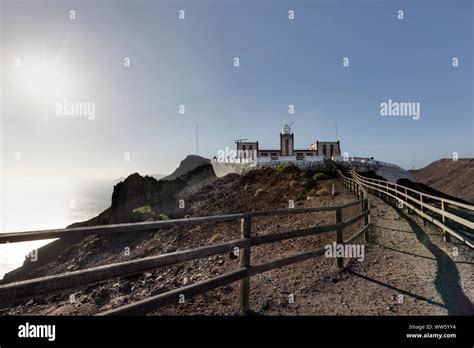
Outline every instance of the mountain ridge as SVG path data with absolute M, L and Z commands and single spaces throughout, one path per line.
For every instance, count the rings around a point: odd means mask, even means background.
M 455 160 L 444 158 L 433 162 L 426 166 L 420 169 L 410 171 L 414 177 L 415 181 L 425 184 L 439 191 L 443 192 L 452 196 L 460 198 L 474 204 L 474 159 L 470 158 L 461 158 L 455 161 Z

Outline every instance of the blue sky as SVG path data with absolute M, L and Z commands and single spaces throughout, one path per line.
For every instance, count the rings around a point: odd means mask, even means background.
M 115 177 L 138 173 L 170 173 L 187 154 L 194 153 L 196 127 L 199 123 L 199 155 L 211 157 L 226 146 L 234 148 L 233 138 L 246 138 L 259 141 L 261 147 L 277 148 L 280 128 L 286 122 L 292 121 L 296 147 L 304 148 L 316 140 L 336 140 L 336 123 L 342 150 L 352 156 L 369 156 L 407 168 L 421 167 L 457 152 L 460 157 L 473 157 L 473 1 L 459 1 L 203 1 L 2 1 L 2 164 L 5 175 Z M 30 83 L 28 69 L 39 61 L 61 70 L 61 84 L 56 92 L 39 99 L 38 94 L 21 85 L 19 70 L 26 71 L 26 84 Z M 380 104 L 389 100 L 420 103 L 421 119 L 380 116 Z M 95 103 L 95 118 L 58 116 L 54 112 L 55 103 L 63 100 Z M 123 57 L 130 57 L 131 67 L 123 67 Z M 342 57 L 349 57 L 350 67 L 342 67 Z M 233 57 L 240 57 L 240 68 L 233 67 Z M 452 67 L 452 57 L 459 57 L 459 68 Z M 295 115 L 288 115 L 288 104 L 295 105 Z M 295 20 L 288 20 L 289 9 L 295 10 Z M 177 12 L 185 9 L 185 20 L 179 20 Z M 51 77 L 42 88 L 55 87 Z M 69 20 L 70 9 L 76 10 L 76 19 Z M 396 12 L 404 10 L 404 20 L 398 20 Z M 177 113 L 180 104 L 185 106 L 185 115 Z M 15 67 L 16 57 L 21 57 L 22 67 Z M 130 153 L 130 161 L 124 161 L 125 153 Z M 22 161 L 14 161 L 19 151 Z

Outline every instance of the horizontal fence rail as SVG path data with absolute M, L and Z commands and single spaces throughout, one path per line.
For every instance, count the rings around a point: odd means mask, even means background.
M 426 220 L 441 228 L 444 232 L 446 241 L 450 241 L 451 235 L 472 248 L 474 247 L 473 239 L 463 234 L 447 225 L 445 221 L 450 220 L 455 222 L 471 231 L 474 229 L 474 222 L 457 215 L 447 210 L 448 205 L 460 209 L 464 209 L 470 211 L 474 211 L 474 206 L 439 197 L 434 196 L 397 184 L 386 181 L 376 179 L 366 178 L 353 171 L 348 171 L 353 178 L 353 180 L 357 182 L 367 190 L 392 199 L 396 202 L 399 207 L 404 207 L 413 211 L 423 219 L 423 223 Z M 430 212 L 440 215 L 440 220 L 427 213 Z M 439 207 L 432 205 L 436 203 Z M 431 205 L 428 201 L 433 202 Z
M 168 220 L 145 222 L 116 224 L 85 227 L 81 227 L 62 229 L 56 229 L 32 231 L 5 233 L 0 233 L 0 244 L 38 240 L 64 238 L 67 237 L 84 237 L 90 235 L 97 235 L 114 233 L 135 232 L 148 231 L 177 226 L 199 224 L 209 222 L 223 222 L 234 221 L 244 217 L 245 214 L 230 214 L 232 215 L 210 216 Z
M 4 233 L 0 233 L 0 244 L 12 243 L 48 239 L 53 239 L 71 237 L 84 237 L 90 235 L 98 235 L 116 233 L 139 232 L 186 225 L 195 225 L 210 222 L 224 222 L 235 221 L 245 217 L 278 216 L 294 214 L 334 211 L 337 207 L 330 207 L 308 208 L 299 208 L 283 210 L 269 211 L 262 211 L 227 215 L 198 217 L 146 222 L 117 224 L 83 227 L 68 228 L 18 232 Z M 339 207 L 346 208 L 358 204 L 358 201 L 345 204 Z
M 337 243 L 351 243 L 363 235 L 367 242 L 370 223 L 370 208 L 365 194 L 355 201 L 338 206 L 315 208 L 308 208 L 253 212 L 220 216 L 202 217 L 142 223 L 123 224 L 58 230 L 34 231 L 0 235 L 0 242 L 4 243 L 43 239 L 60 238 L 72 235 L 77 236 L 98 235 L 118 232 L 145 231 L 170 227 L 211 222 L 240 221 L 242 238 L 228 242 L 133 260 L 88 268 L 66 273 L 42 277 L 0 285 L 0 304 L 10 304 L 16 301 L 61 290 L 105 281 L 116 278 L 138 274 L 161 267 L 233 251 L 238 247 L 240 258 L 240 268 L 231 272 L 198 282 L 101 313 L 100 315 L 142 314 L 171 303 L 177 303 L 180 295 L 188 296 L 204 292 L 240 280 L 239 295 L 240 302 L 239 307 L 242 312 L 249 312 L 250 277 L 271 270 L 307 260 L 323 255 L 326 249 L 319 249 L 270 261 L 262 264 L 251 265 L 250 261 L 251 247 L 268 244 L 290 239 L 321 234 L 335 231 Z M 252 236 L 251 224 L 253 219 L 259 217 L 335 211 L 335 224 L 298 229 L 267 235 Z M 364 221 L 364 227 L 346 240 L 343 240 L 343 230 L 360 220 Z M 358 205 L 362 208 L 360 212 L 346 221 L 342 221 L 342 209 Z M 342 258 L 337 258 L 337 266 L 343 268 Z M 28 234 L 22 237 L 22 233 Z

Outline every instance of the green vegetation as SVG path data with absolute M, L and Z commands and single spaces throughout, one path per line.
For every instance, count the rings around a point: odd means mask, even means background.
M 162 213 L 162 214 L 159 215 L 158 220 L 170 220 L 170 219 L 167 215 Z
M 313 180 L 317 181 L 321 181 L 330 179 L 330 176 L 324 173 L 320 172 L 315 174 L 314 173 Z
M 133 209 L 133 213 L 145 214 L 149 214 L 153 215 L 153 213 L 152 209 L 150 205 L 146 205 L 138 208 Z
M 155 212 L 153 212 L 152 208 L 149 204 L 144 206 L 133 209 L 133 213 L 141 214 L 148 218 L 144 221 L 153 221 L 155 216 Z M 162 213 L 158 215 L 157 220 L 170 220 L 170 218 L 165 214 Z
M 278 172 L 285 173 L 296 173 L 300 172 L 299 168 L 295 165 L 291 163 L 281 163 L 276 167 L 276 171 Z
M 310 190 L 314 188 L 316 185 L 317 184 L 315 180 L 314 180 L 308 179 L 310 180 L 304 180 L 300 182 L 300 185 L 306 189 L 306 190 Z
M 316 195 L 319 196 L 325 196 L 330 195 L 331 192 L 329 188 L 328 187 L 324 187 L 322 188 L 317 191 L 316 190 Z

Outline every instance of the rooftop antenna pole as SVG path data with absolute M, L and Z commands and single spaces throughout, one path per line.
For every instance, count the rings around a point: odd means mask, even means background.
M 195 152 L 197 156 L 198 154 L 198 137 L 199 133 L 198 124 L 196 126 L 196 133 L 195 148 Z

